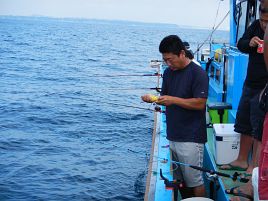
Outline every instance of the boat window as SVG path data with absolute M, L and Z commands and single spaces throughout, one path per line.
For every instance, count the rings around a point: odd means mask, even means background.
M 218 82 L 220 82 L 221 70 L 220 69 L 216 69 L 216 73 L 215 78 Z
M 259 12 L 260 11 L 256 12 L 256 19 L 259 19 Z M 257 11 L 259 9 L 260 1 L 257 1 Z
M 250 0 L 252 1 L 248 1 L 248 14 L 247 27 L 251 25 L 251 22 L 252 24 L 255 20 L 259 18 L 258 5 L 259 7 L 260 2 L 258 1 Z
M 243 1 L 239 3 L 236 6 L 236 20 L 238 25 L 237 30 L 237 41 L 241 38 L 245 31 L 247 18 L 247 1 Z
M 228 56 L 225 55 L 224 58 L 224 64 L 223 68 L 224 66 L 223 73 L 223 92 L 222 101 L 225 102 L 226 102 L 227 94 L 228 77 L 228 67 L 229 61 L 227 60 L 229 60 Z
M 251 23 L 255 21 L 255 19 L 258 19 L 259 15 L 260 14 L 256 11 L 259 9 L 257 9 L 260 3 L 259 1 L 251 0 L 240 0 L 240 1 L 236 6 L 236 17 L 235 19 L 237 23 L 237 41 L 240 39 L 245 31 L 245 29 L 251 25 Z
M 214 77 L 214 73 L 215 67 L 214 69 L 213 63 L 210 68 L 210 77 Z

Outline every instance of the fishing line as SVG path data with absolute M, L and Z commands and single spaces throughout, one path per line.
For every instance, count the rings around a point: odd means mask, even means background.
M 135 154 L 136 155 L 140 155 L 138 156 L 145 157 L 148 161 L 149 159 L 148 156 L 150 156 L 150 154 L 139 151 L 136 151 L 132 149 L 128 148 L 126 150 L 130 152 Z M 153 158 L 157 158 L 157 159 L 150 162 L 149 160 L 148 165 L 149 164 L 151 164 L 158 161 L 164 164 L 168 162 L 168 159 L 155 156 L 153 156 Z M 177 170 L 179 167 L 177 163 L 174 163 L 175 167 L 176 168 L 172 168 L 172 170 L 165 172 L 162 173 L 171 173 Z M 154 174 L 160 173 L 160 172 L 153 170 L 149 171 L 149 165 L 146 168 L 148 173 L 149 172 L 150 172 Z M 116 146 L 118 145 L 113 145 L 113 147 L 120 148 L 120 149 L 123 147 Z
M 158 161 L 164 164 L 168 162 L 168 159 L 155 156 L 152 157 L 155 158 L 159 158 L 156 160 L 154 160 L 150 162 L 149 160 L 148 164 L 152 163 L 151 164 Z M 171 169 L 173 170 L 171 170 L 163 173 L 171 173 L 177 170 L 179 167 L 177 163 L 173 163 L 175 166 L 176 167 Z M 143 153 L 129 149 L 126 149 L 129 151 L 136 154 L 143 155 L 145 154 Z M 148 167 L 149 168 L 148 166 L 147 168 L 148 172 L 151 172 L 154 174 L 159 173 L 158 171 L 153 170 L 149 171 Z M 148 157 L 150 155 L 146 153 L 145 155 Z
M 179 167 L 178 164 L 175 163 L 174 166 L 175 164 L 175 168 L 171 168 L 173 169 L 165 172 L 162 173 L 168 173 L 169 174 L 175 172 L 177 170 L 178 170 Z M 149 171 L 147 167 L 148 172 L 150 172 L 154 174 L 160 174 L 160 172 L 158 171 L 153 170 Z M 150 163 L 156 162 L 159 160 L 155 160 L 157 161 L 153 161 Z
M 112 102 L 98 101 L 98 103 L 110 104 L 111 105 L 119 106 L 131 108 L 145 110 L 154 111 L 154 109 L 141 107 L 137 106 L 134 106 L 122 104 Z

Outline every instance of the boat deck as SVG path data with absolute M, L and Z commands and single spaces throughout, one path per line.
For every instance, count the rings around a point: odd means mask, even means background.
M 151 164 L 151 168 L 148 173 L 147 184 L 147 188 L 145 197 L 144 201 L 160 201 L 173 200 L 173 196 L 172 191 L 165 188 L 164 181 L 160 177 L 160 169 L 162 169 L 164 176 L 171 180 L 172 180 L 172 173 L 170 159 L 170 152 L 168 146 L 168 141 L 166 138 L 166 133 L 165 114 L 157 114 L 155 120 L 159 123 L 156 123 L 157 127 L 155 129 L 154 146 L 152 149 L 152 153 L 150 164 Z M 204 168 L 213 170 L 232 175 L 236 172 L 235 171 L 225 170 L 220 170 L 216 164 L 214 158 L 213 132 L 213 128 L 208 128 L 207 131 L 208 137 L 208 141 L 205 146 L 204 159 Z M 232 179 L 224 177 L 219 177 L 219 183 L 220 187 L 217 191 L 215 200 L 220 201 L 229 201 L 231 195 L 225 193 L 225 189 L 229 189 L 236 186 L 240 186 L 245 184 L 238 181 L 233 181 Z M 206 178 L 205 183 L 207 191 L 207 197 L 209 197 L 210 193 L 209 187 L 210 183 Z M 167 163 L 163 162 L 163 158 L 168 159 Z M 242 173 L 241 171 L 237 171 L 238 173 Z M 181 198 L 177 199 L 180 200 Z
M 211 162 L 214 170 L 217 171 L 231 175 L 232 175 L 236 172 L 241 173 L 243 173 L 243 171 L 222 170 L 221 169 L 220 170 L 218 165 L 216 165 L 214 158 L 214 154 L 213 133 L 213 128 L 208 128 L 207 131 L 208 138 L 208 142 L 206 144 L 206 150 L 210 156 L 209 155 L 209 159 L 211 159 Z M 223 191 L 225 191 L 225 189 L 229 189 L 238 186 L 245 185 L 245 183 L 242 183 L 238 181 L 233 181 L 232 179 L 224 177 L 220 177 L 220 181 L 221 189 L 218 190 L 217 199 L 218 200 L 229 200 L 232 195 L 227 194 Z M 206 164 L 205 162 L 204 164 Z

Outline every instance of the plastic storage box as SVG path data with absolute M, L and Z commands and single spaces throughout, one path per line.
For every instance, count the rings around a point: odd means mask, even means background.
M 227 164 L 231 162 L 237 158 L 239 152 L 240 144 L 240 134 L 235 132 L 234 129 L 234 124 L 215 124 L 213 125 L 214 137 L 214 154 L 215 160 L 217 165 Z

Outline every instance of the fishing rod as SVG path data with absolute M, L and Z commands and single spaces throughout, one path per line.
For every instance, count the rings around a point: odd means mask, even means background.
M 162 74 L 158 73 L 153 73 L 155 74 L 125 74 L 109 75 L 91 75 L 87 77 L 148 77 L 153 76 L 162 77 Z
M 230 12 L 230 9 L 223 18 L 214 29 L 214 26 L 211 32 L 207 38 L 203 41 L 204 42 L 200 44 L 202 45 L 198 45 L 198 46 L 195 52 L 194 51 L 194 55 L 198 52 L 203 45 L 209 40 L 210 40 L 210 39 L 214 33 L 224 21 L 226 19 Z
M 116 88 L 114 89 L 123 90 L 154 90 L 158 92 L 161 92 L 161 88 L 159 87 L 150 87 L 148 88 Z
M 243 183 L 247 183 L 249 180 L 249 179 L 242 177 L 240 177 L 240 174 L 236 172 L 232 175 L 231 175 L 224 173 L 212 170 L 197 166 L 185 163 L 172 160 L 169 161 L 174 164 L 181 165 L 188 167 L 190 167 L 197 170 L 208 173 L 212 175 L 216 175 L 225 177 L 230 178 L 234 181 L 238 181 L 237 180 Z M 160 160 L 161 158 L 162 163 L 167 163 L 168 161 L 168 159 L 166 158 L 162 158 L 156 157 Z
M 101 88 L 94 88 L 94 89 L 109 90 L 154 90 L 158 92 L 161 92 L 161 88 L 159 87 L 146 87 L 148 88 L 144 87 L 140 87 L 142 88 L 103 88 L 105 89 Z
M 172 163 L 174 163 L 185 166 L 190 167 L 197 170 L 208 173 L 211 175 L 216 175 L 225 177 L 230 178 L 234 181 L 238 181 L 237 180 L 243 183 L 247 183 L 249 180 L 249 179 L 241 177 L 240 178 L 240 174 L 236 172 L 232 175 L 231 175 L 224 173 L 212 170 L 206 169 L 202 167 L 196 166 L 189 164 L 176 161 L 171 160 Z M 167 158 L 166 160 L 168 160 Z
M 139 109 L 143 110 L 147 110 L 157 112 L 163 113 L 165 112 L 161 110 L 161 106 L 160 108 L 157 104 L 154 109 L 141 107 L 137 106 L 135 106 L 123 104 L 116 103 L 112 102 L 100 101 L 98 99 L 98 103 L 108 104 L 112 105 L 125 107 Z

